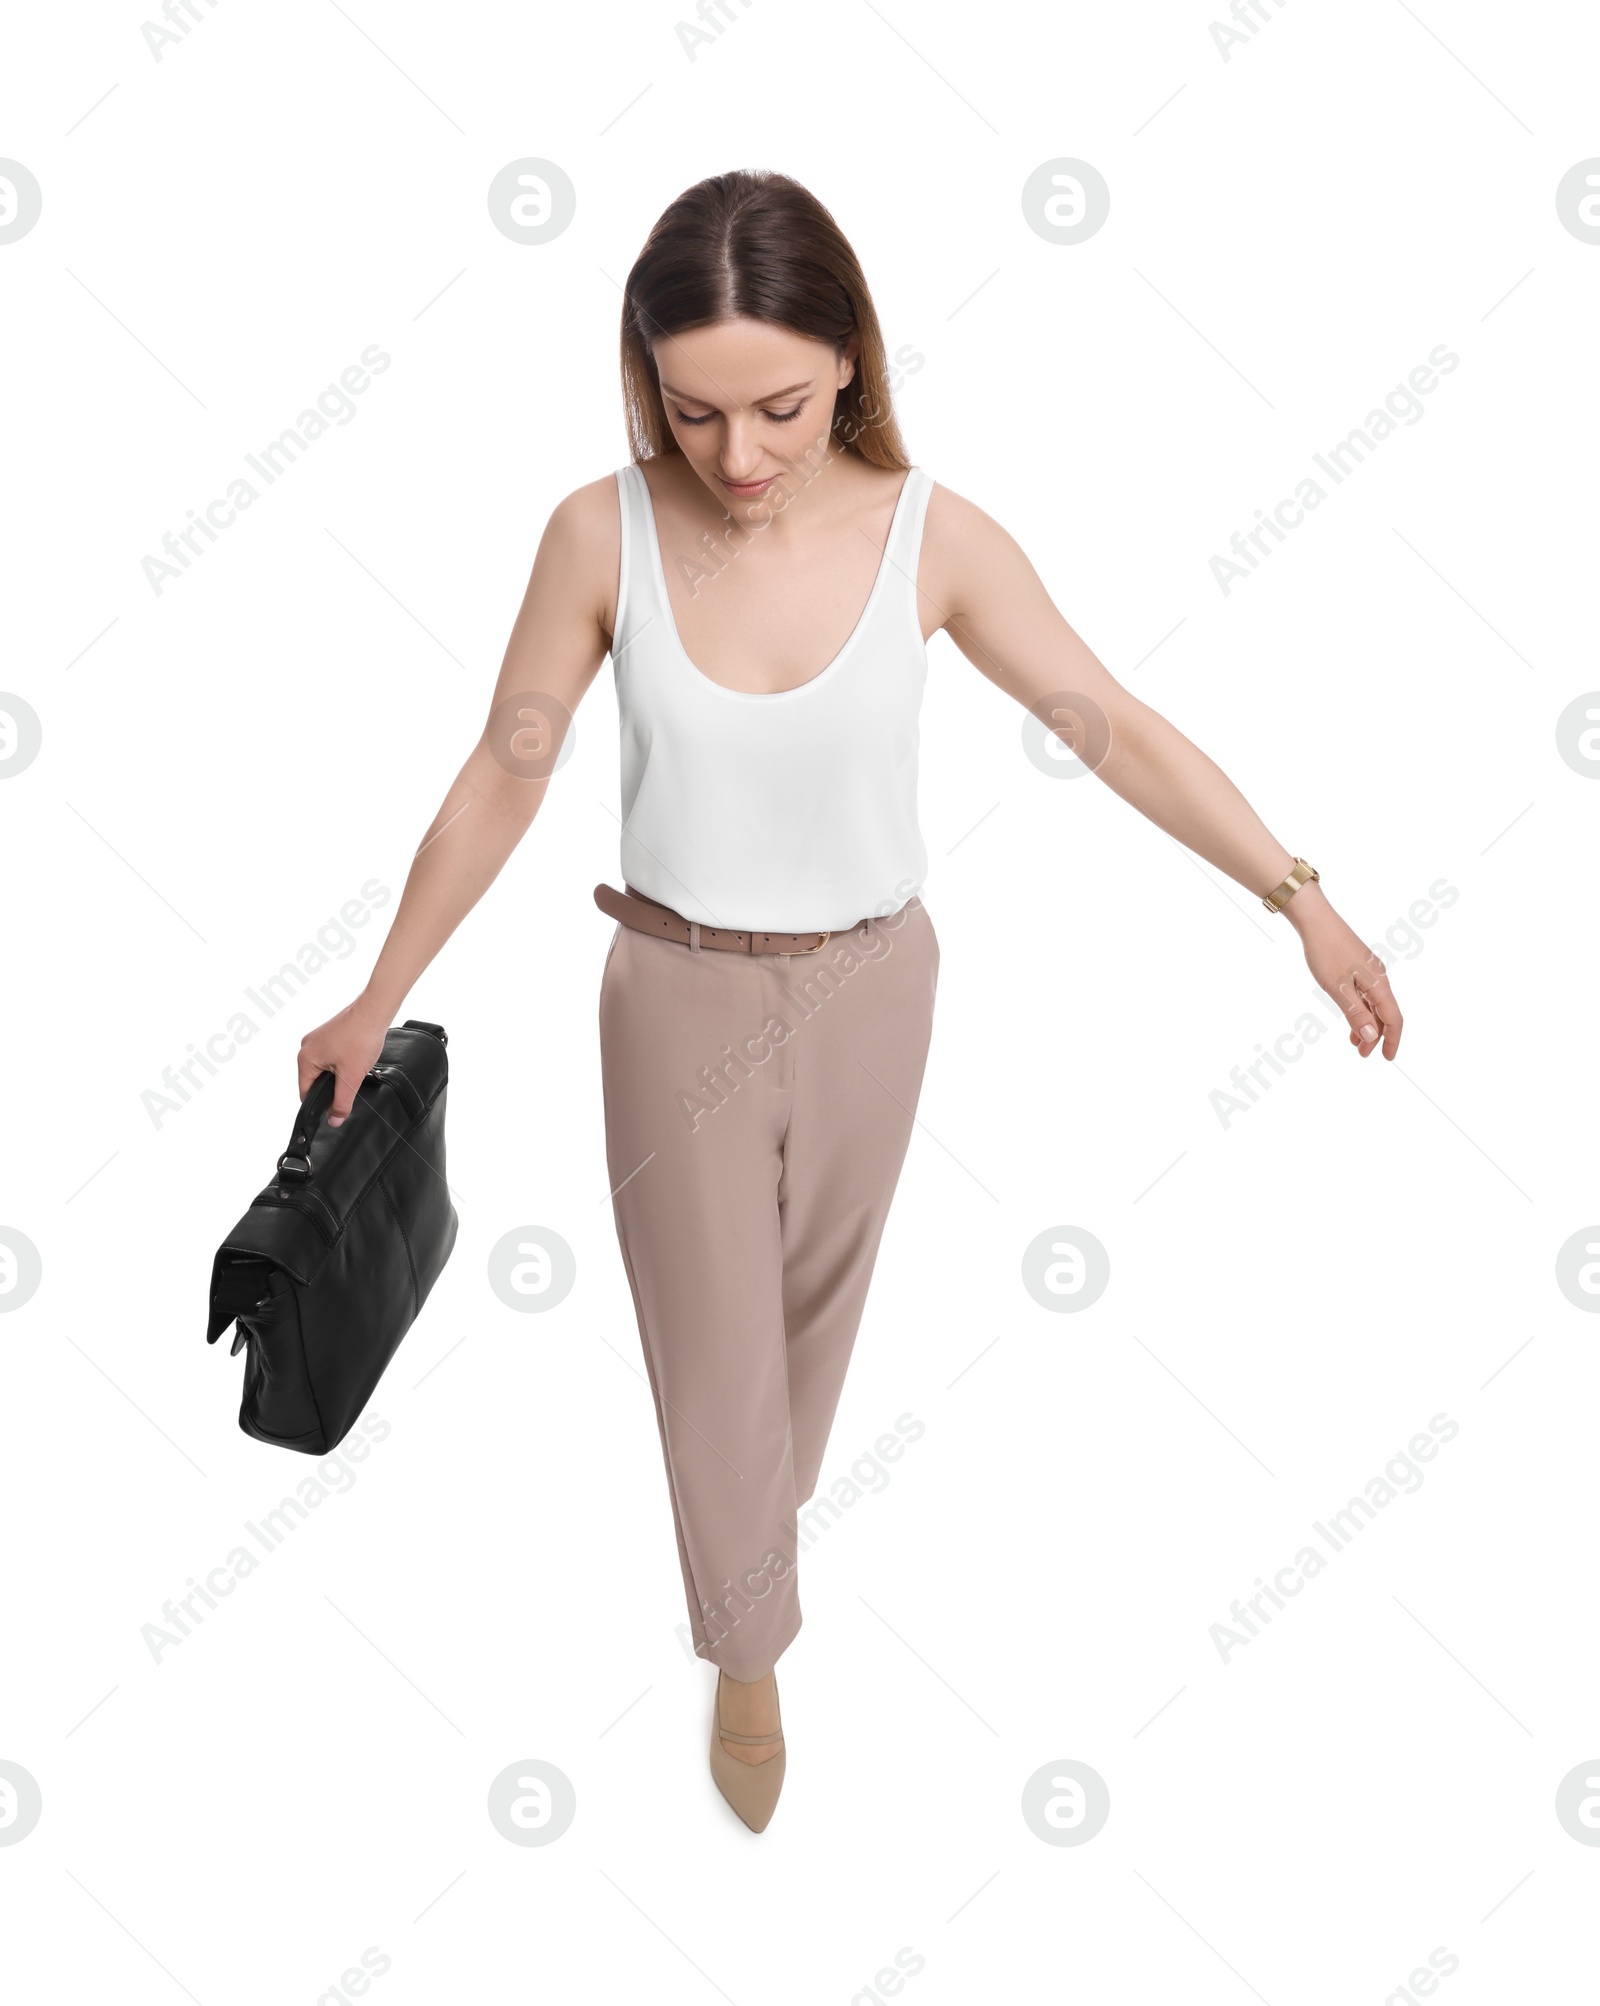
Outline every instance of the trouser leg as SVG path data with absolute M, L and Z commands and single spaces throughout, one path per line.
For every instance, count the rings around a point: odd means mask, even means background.
M 783 1255 L 783 1304 L 796 1502 L 802 1507 L 813 1497 L 884 1229 L 911 1134 L 931 1036 L 939 952 L 933 925 L 919 900 L 889 920 L 836 937 L 816 956 L 793 960 L 780 979 L 785 1015 L 792 1020 L 792 1104 L 778 1189 Z
M 789 1097 L 786 1075 L 768 1060 L 738 1057 L 748 1049 L 760 1054 L 770 980 L 763 958 L 685 948 L 620 927 L 602 979 L 599 1013 L 608 1159 L 617 1231 L 631 1286 L 655 1405 L 695 1650 L 739 1678 L 756 1678 L 773 1664 L 801 1626 L 795 1569 L 795 1498 L 783 1325 L 782 1252 L 777 1192 Z

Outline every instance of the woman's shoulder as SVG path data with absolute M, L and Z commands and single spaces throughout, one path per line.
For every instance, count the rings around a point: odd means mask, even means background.
M 613 470 L 569 491 L 553 506 L 545 536 L 573 556 L 585 555 L 614 571 L 621 540 L 621 505 L 618 476 L 622 469 Z
M 613 632 L 621 552 L 621 512 L 616 471 L 611 471 L 570 490 L 551 508 L 540 543 L 539 558 L 556 575 L 564 575 L 571 589 L 596 610 L 605 633 Z
M 552 510 L 551 519 L 580 531 L 586 528 L 596 528 L 608 519 L 615 532 L 618 516 L 618 469 L 601 475 L 566 493 Z
M 919 581 L 923 590 L 942 606 L 957 602 L 966 582 L 992 573 L 1020 549 L 1012 535 L 977 503 L 937 481 L 931 479 L 925 515 Z
M 926 518 L 927 534 L 958 539 L 971 535 L 997 532 L 1004 534 L 999 525 L 976 503 L 929 475 L 925 471 L 929 490 Z

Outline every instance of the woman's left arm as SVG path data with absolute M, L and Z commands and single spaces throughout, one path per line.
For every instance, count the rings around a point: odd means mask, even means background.
M 938 485 L 928 501 L 919 580 L 925 627 L 929 603 L 956 646 L 979 671 L 1055 732 L 1105 784 L 1149 819 L 1259 898 L 1281 883 L 1294 865 L 1294 855 L 1272 835 L 1228 776 L 1173 724 L 1118 683 L 1064 618 L 1016 540 L 980 508 Z M 1338 914 L 1317 881 L 1309 881 L 1292 894 L 1282 914 L 1301 936 L 1310 972 L 1347 1015 L 1351 1042 L 1363 1057 L 1380 1048 L 1394 1059 L 1403 1022 L 1381 961 Z

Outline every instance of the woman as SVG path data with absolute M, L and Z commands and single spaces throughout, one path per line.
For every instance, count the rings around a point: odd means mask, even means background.
M 827 210 L 787 176 L 736 172 L 702 181 L 668 206 L 627 278 L 621 352 L 631 463 L 565 497 L 548 519 L 482 734 L 428 830 L 364 994 L 301 1044 L 300 1092 L 324 1069 L 338 1075 L 330 1122 L 342 1121 L 409 989 L 493 880 L 538 810 L 571 716 L 609 651 L 615 667 L 622 746 L 622 891 L 598 886 L 595 900 L 618 920 L 602 976 L 599 1013 L 608 1159 L 616 1224 L 652 1386 L 695 1648 L 718 1667 L 709 1754 L 717 1785 L 752 1830 L 765 1829 L 787 1760 L 773 1667 L 799 1628 L 795 1521 L 812 1494 L 914 1115 L 930 1034 L 940 948 L 919 894 L 926 863 L 916 806 L 917 719 L 930 636 L 942 628 L 978 671 L 1031 711 L 1126 801 L 1285 916 L 1301 935 L 1312 975 L 1345 1011 L 1357 1051 L 1395 1057 L 1402 1021 L 1381 965 L 1210 758 L 1114 680 L 1061 616 L 1007 531 L 907 461 L 890 405 L 883 341 L 862 271 Z

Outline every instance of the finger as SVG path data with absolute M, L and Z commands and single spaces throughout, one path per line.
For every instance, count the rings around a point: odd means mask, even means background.
M 1346 1015 L 1351 1026 L 1350 1039 L 1364 1058 L 1378 1048 L 1382 1033 L 1381 1027 L 1373 1012 L 1361 1002 L 1348 1008 Z
M 328 1112 L 328 1125 L 336 1127 L 342 1124 L 350 1112 L 360 1085 L 362 1076 L 347 1069 L 339 1069 L 336 1074 L 336 1084 L 334 1096 Z
M 299 1098 L 303 1101 L 318 1077 L 330 1068 L 313 1056 L 302 1045 L 297 1062 Z
M 1370 1011 L 1381 1030 L 1384 1056 L 1392 1061 L 1397 1050 L 1403 1025 L 1402 1013 L 1385 976 L 1381 974 L 1367 981 L 1365 988 L 1366 999 Z
M 360 1079 L 339 1070 L 336 1062 L 327 1065 L 302 1050 L 298 1062 L 299 1097 L 303 1101 L 315 1083 L 325 1072 L 335 1073 L 335 1092 L 327 1114 L 331 1126 L 339 1126 L 349 1114 Z
M 1375 1014 L 1358 984 L 1357 976 L 1353 974 L 1338 984 L 1338 999 L 1347 1019 L 1350 1041 L 1364 1057 L 1377 1048 L 1382 1031 Z

